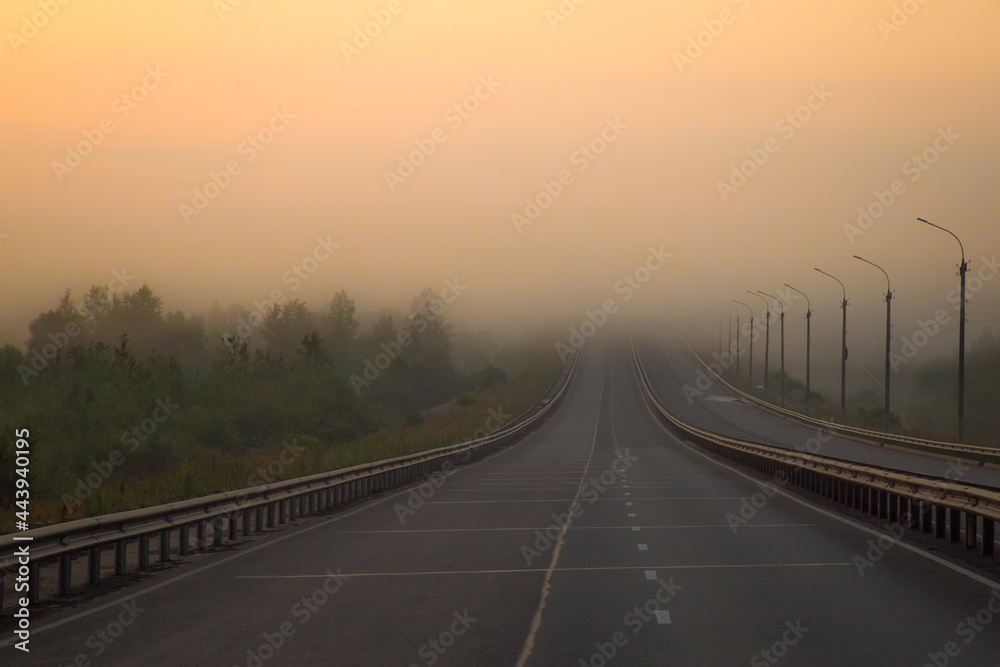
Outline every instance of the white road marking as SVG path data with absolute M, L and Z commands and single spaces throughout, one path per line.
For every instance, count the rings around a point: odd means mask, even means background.
M 883 532 L 857 522 L 849 518 L 821 508 L 782 489 L 778 488 L 777 493 L 797 504 L 810 509 L 836 521 L 853 527 L 878 538 L 884 538 L 905 549 L 965 576 L 994 590 L 1000 590 L 1000 582 L 994 581 L 903 541 L 897 539 Z M 663 431 L 682 446 L 713 464 L 722 468 L 726 469 L 759 486 L 760 480 L 734 467 L 715 460 L 692 444 L 684 442 L 662 424 L 654 413 L 644 392 L 640 391 L 641 396 L 648 411 Z
M 742 564 L 694 565 L 679 565 L 673 564 L 657 565 L 655 569 L 674 570 L 740 569 L 831 567 L 855 568 L 854 562 L 821 562 L 817 563 Z M 522 568 L 516 569 L 481 570 L 431 571 L 344 573 L 343 577 L 431 576 L 436 575 L 516 574 L 540 574 L 546 571 L 540 568 Z M 319 574 L 287 575 L 237 575 L 233 579 L 255 580 L 308 579 L 329 579 L 329 574 Z M 649 566 L 594 566 L 588 567 L 554 568 L 553 572 L 610 572 L 642 569 Z
M 541 626 L 542 617 L 551 588 L 551 579 L 563 547 L 566 534 L 573 520 L 573 516 L 571 512 L 563 526 L 554 546 L 551 560 L 546 571 L 542 585 L 541 596 L 530 626 L 529 630 L 515 667 L 524 667 L 533 652 L 536 637 Z M 593 434 L 591 450 L 588 455 L 584 471 L 580 478 L 575 496 L 571 502 L 578 503 L 596 448 L 596 443 L 605 386 L 605 379 L 608 375 L 608 367 L 606 363 L 602 370 L 602 379 L 601 390 L 597 403 L 598 407 Z

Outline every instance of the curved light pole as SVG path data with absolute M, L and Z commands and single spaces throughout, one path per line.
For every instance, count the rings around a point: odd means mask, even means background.
M 959 267 L 961 297 L 960 308 L 959 341 L 959 355 L 958 404 L 957 408 L 958 412 L 957 441 L 962 443 L 964 435 L 964 403 L 965 369 L 966 297 L 966 276 L 968 265 L 964 253 L 964 247 L 960 239 L 951 231 L 921 218 L 917 218 L 917 220 L 948 233 L 958 241 L 961 251 L 961 263 Z
M 732 309 L 737 315 L 737 337 L 736 360 L 736 376 L 739 377 L 739 342 L 738 338 L 739 320 L 739 313 L 735 306 L 725 302 L 718 300 L 719 303 Z M 732 360 L 733 352 L 732 329 L 732 319 L 730 314 L 728 326 L 729 332 L 729 342 L 727 363 L 727 367 Z M 722 363 L 721 358 L 719 363 Z
M 780 371 L 781 375 L 780 392 L 780 397 L 781 405 L 785 406 L 785 355 L 784 344 L 785 340 L 784 331 L 784 324 L 785 314 L 784 307 L 780 300 L 776 297 L 758 290 L 759 293 L 776 300 L 781 307 L 780 312 Z
M 848 349 L 846 343 L 846 309 L 848 304 L 848 300 L 846 296 L 846 289 L 841 281 L 835 277 L 815 267 L 815 270 L 837 281 L 842 288 L 843 294 L 843 299 L 841 305 L 843 311 L 842 328 L 842 356 L 841 389 L 841 420 L 843 423 L 846 419 L 846 361 L 848 357 Z
M 891 352 L 890 348 L 891 330 L 891 303 L 892 295 L 891 286 L 888 275 L 883 268 L 859 256 L 855 255 L 854 257 L 879 269 L 885 275 L 887 282 L 886 302 L 887 306 L 886 337 L 885 369 L 884 426 L 884 431 L 888 433 L 890 429 L 890 356 Z
M 753 352 L 752 347 L 754 330 L 753 332 L 753 312 L 750 306 L 740 301 L 734 299 L 733 301 L 738 304 L 742 305 L 747 308 L 750 313 L 750 327 L 751 325 L 749 354 L 750 358 L 748 376 L 748 380 L 751 387 L 752 387 L 752 372 Z M 737 368 L 739 365 L 739 341 L 738 339 L 737 356 Z M 739 320 L 737 317 L 737 330 L 739 334 Z
M 785 286 L 802 295 L 806 298 L 807 303 L 806 322 L 807 320 L 806 345 L 806 413 L 808 414 L 810 410 L 810 364 L 811 318 L 812 312 L 809 298 L 805 293 L 785 283 Z
M 766 325 L 765 348 L 764 379 L 764 386 L 765 394 L 768 390 L 768 376 L 769 354 L 769 331 L 770 309 L 765 298 L 754 292 L 747 290 L 747 293 L 762 299 L 764 301 L 766 309 Z

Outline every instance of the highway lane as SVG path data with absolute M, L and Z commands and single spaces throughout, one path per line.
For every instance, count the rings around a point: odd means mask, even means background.
M 298 526 L 164 574 L 136 587 L 36 621 L 32 654 L 11 664 L 208 665 L 707 665 L 774 664 L 803 665 L 921 665 L 954 642 L 964 665 L 994 665 L 1000 652 L 1000 619 L 983 625 L 967 643 L 958 625 L 990 604 L 991 587 L 883 538 L 883 549 L 871 532 L 779 492 L 734 531 L 729 520 L 760 487 L 745 474 L 679 442 L 659 425 L 641 398 L 624 342 L 590 340 L 582 351 L 578 372 L 562 405 L 544 425 L 512 448 L 422 487 L 423 496 L 404 492 L 369 501 L 350 511 L 302 521 Z
M 645 339 L 637 343 L 651 383 L 660 399 L 681 418 L 693 424 L 720 434 L 784 448 L 795 449 L 853 461 L 994 488 L 1000 488 L 1000 470 L 924 455 L 918 452 L 905 452 L 871 445 L 847 438 L 827 434 L 818 436 L 816 428 L 781 418 L 740 398 L 720 383 L 713 381 L 706 387 L 706 383 L 710 378 L 699 361 L 690 351 L 679 336 L 670 336 L 658 341 Z

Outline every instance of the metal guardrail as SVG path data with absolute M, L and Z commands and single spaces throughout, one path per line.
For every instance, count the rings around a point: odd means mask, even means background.
M 404 486 L 423 476 L 469 462 L 493 452 L 518 437 L 552 410 L 563 396 L 575 371 L 579 355 L 573 355 L 573 360 L 564 364 L 539 400 L 510 424 L 482 438 L 421 452 L 278 482 L 205 496 L 183 501 L 71 521 L 0 536 L 0 610 L 3 605 L 3 571 L 12 569 L 28 576 L 30 605 L 36 605 L 40 598 L 40 568 L 45 562 L 58 561 L 58 593 L 67 596 L 72 589 L 72 557 L 81 552 L 89 552 L 88 583 L 93 586 L 100 582 L 101 550 L 110 545 L 115 546 L 115 574 L 126 574 L 129 544 L 138 540 L 138 566 L 141 571 L 150 568 L 150 537 L 158 536 L 159 562 L 169 562 L 172 554 L 172 531 L 178 531 L 177 555 L 187 556 L 190 548 L 190 527 L 195 526 L 197 550 L 207 550 L 207 522 L 213 522 L 212 546 L 220 546 L 225 539 L 236 540 L 239 534 L 258 533 L 301 516 L 318 513 L 381 492 Z M 18 549 L 29 544 L 30 556 L 26 565 L 19 562 Z
M 981 555 L 995 554 L 995 529 L 1000 517 L 1000 492 L 987 488 L 961 484 L 942 478 L 917 475 L 909 472 L 861 464 L 839 459 L 794 451 L 720 435 L 688 423 L 675 415 L 656 397 L 632 339 L 631 350 L 634 367 L 644 393 L 655 408 L 672 424 L 714 453 L 776 479 L 808 490 L 855 509 L 892 522 L 907 523 L 909 528 L 959 542 L 964 531 L 965 548 L 979 548 Z
M 768 402 L 741 390 L 730 383 L 710 367 L 685 339 L 685 345 L 712 376 L 733 392 L 763 408 L 780 415 L 831 431 L 883 443 L 897 443 L 905 446 L 916 447 L 958 454 L 969 454 L 993 459 L 993 462 L 1000 463 L 1000 449 L 995 448 L 916 438 L 821 420 Z

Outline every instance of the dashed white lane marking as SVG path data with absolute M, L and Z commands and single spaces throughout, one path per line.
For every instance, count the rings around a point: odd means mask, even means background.
M 628 516 L 630 518 L 635 518 L 636 514 L 634 513 L 629 513 Z
M 631 506 L 634 504 L 631 502 L 626 502 L 626 506 Z
M 669 610 L 656 610 L 655 613 L 658 624 L 671 624 L 671 622 Z
M 639 544 L 637 548 L 641 551 L 648 551 L 648 545 L 646 544 Z
M 692 565 L 665 564 L 656 566 L 657 570 L 709 570 L 730 569 L 734 570 L 749 569 L 835 567 L 848 569 L 857 567 L 854 562 L 818 562 L 810 563 L 742 564 Z M 346 573 L 344 577 L 434 576 L 439 575 L 525 574 L 545 574 L 546 570 L 538 568 L 513 569 L 395 572 L 362 572 Z M 318 574 L 288 575 L 239 575 L 232 578 L 242 580 L 322 579 L 329 578 L 329 574 Z M 639 569 L 639 566 L 596 566 L 590 567 L 554 568 L 554 572 L 576 573 L 597 572 L 613 572 Z
M 440 501 L 426 501 L 424 505 L 476 504 L 533 503 L 555 503 L 576 502 L 579 498 L 547 498 L 545 499 L 516 499 L 482 500 Z M 739 496 L 732 496 L 722 497 L 715 496 L 711 497 L 643 497 L 643 501 L 713 501 L 724 500 L 729 501 L 733 500 L 739 501 L 744 499 Z M 587 499 L 588 505 L 600 502 L 618 500 L 613 498 L 599 498 L 595 500 Z M 630 496 L 630 491 L 625 493 Z
M 436 529 L 432 528 L 416 529 L 347 530 L 335 532 L 340 535 L 350 535 L 357 534 L 361 535 L 427 533 L 510 532 L 544 530 L 546 527 L 530 526 L 520 527 L 471 527 Z M 651 524 L 646 526 L 647 529 L 667 530 L 682 529 L 721 529 L 732 530 L 732 526 L 728 524 L 695 524 L 655 525 Z M 814 527 L 818 524 L 812 523 L 794 524 L 750 524 L 739 527 L 746 530 L 768 528 L 791 528 Z M 588 530 L 620 530 L 625 527 L 618 525 L 608 526 L 576 526 L 575 529 L 583 531 Z M 630 513 L 628 518 L 636 518 L 636 513 Z M 632 527 L 634 531 L 639 527 Z
M 646 580 L 650 580 L 653 581 L 657 580 L 657 575 L 656 570 L 645 570 L 645 576 Z
M 640 531 L 640 527 L 636 526 L 632 526 L 632 531 L 634 532 L 638 532 Z

